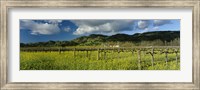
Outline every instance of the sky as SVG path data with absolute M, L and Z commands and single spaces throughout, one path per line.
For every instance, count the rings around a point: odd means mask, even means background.
M 172 19 L 174 20 L 166 19 L 161 19 L 157 20 L 155 19 L 146 20 L 132 19 L 134 20 L 128 19 L 123 19 L 105 20 L 99 19 L 97 20 L 93 19 L 89 20 L 85 19 L 77 20 L 60 20 L 55 19 L 41 20 L 21 19 L 20 22 L 20 43 L 44 42 L 47 41 L 53 40 L 54 41 L 69 41 L 81 36 L 87 36 L 91 34 L 95 34 L 112 35 L 121 33 L 126 34 L 132 35 L 136 33 L 150 32 L 155 31 L 180 31 L 180 20 L 178 19 Z

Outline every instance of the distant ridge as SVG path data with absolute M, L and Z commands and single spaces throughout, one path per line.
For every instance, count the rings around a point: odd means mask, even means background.
M 75 46 L 79 45 L 84 46 L 88 46 L 101 45 L 102 43 L 117 42 L 123 43 L 124 42 L 140 43 L 141 42 L 152 42 L 157 40 L 158 41 L 163 43 L 170 42 L 171 42 L 176 39 L 176 42 L 179 43 L 180 43 L 180 31 L 154 31 L 152 32 L 136 33 L 132 35 L 122 34 L 117 34 L 109 36 L 100 34 L 92 34 L 88 36 L 82 36 L 77 38 L 70 41 L 50 41 L 46 42 L 28 43 L 29 44 L 20 43 L 20 46 L 23 47 L 39 47 L 56 46 Z M 146 45 L 149 43 L 145 44 Z M 137 44 L 139 45 L 141 44 Z
M 169 42 L 177 38 L 180 38 L 180 31 L 156 31 L 152 32 L 138 33 L 132 34 L 134 35 L 121 34 L 117 34 L 110 36 L 98 34 L 92 34 L 88 36 L 84 36 L 77 38 L 71 41 L 73 41 L 79 43 L 83 43 L 91 41 L 100 41 L 104 42 L 111 41 L 115 42 L 117 41 L 122 42 L 131 41 L 129 42 L 134 42 L 147 41 L 160 40 L 164 42 L 165 41 Z

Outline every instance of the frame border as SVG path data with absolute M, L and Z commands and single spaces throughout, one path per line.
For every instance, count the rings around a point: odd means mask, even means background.
M 200 88 L 200 78 L 199 80 L 200 73 L 199 75 L 200 69 L 200 45 L 199 47 L 200 38 L 199 33 L 200 35 L 200 27 L 199 29 L 200 21 L 200 0 L 122 0 L 86 0 L 34 0 L 0 0 L 0 55 L 0 87 L 2 90 L 13 89 L 24 89 L 28 90 L 29 89 L 167 89 L 171 90 L 172 89 L 184 89 L 199 90 Z M 75 8 L 79 7 L 80 8 L 86 8 L 90 7 L 95 8 L 116 8 L 114 7 L 122 8 L 188 8 L 188 7 L 193 9 L 192 13 L 193 31 L 192 30 L 193 38 L 192 36 L 193 41 L 192 46 L 193 70 L 192 77 L 193 75 L 192 83 L 174 83 L 166 82 L 164 83 L 152 82 L 146 83 L 148 82 L 140 82 L 142 83 L 134 82 L 135 83 L 129 82 L 94 82 L 79 82 L 77 83 L 73 82 L 69 83 L 65 83 L 53 82 L 54 83 L 46 82 L 32 82 L 28 83 L 22 82 L 18 83 L 8 82 L 8 61 L 9 55 L 8 48 L 9 50 L 8 35 L 8 12 L 9 8 L 73 8 L 71 7 Z

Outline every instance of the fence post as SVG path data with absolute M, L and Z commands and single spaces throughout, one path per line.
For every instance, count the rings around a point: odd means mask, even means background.
M 86 50 L 86 55 L 88 59 L 88 50 Z
M 141 70 L 141 49 L 139 49 L 138 52 L 138 69 Z
M 133 58 L 133 62 L 134 60 L 134 49 L 132 49 L 131 51 Z M 132 66 L 132 62 L 130 62 L 131 64 L 130 65 Z M 130 67 L 130 69 L 131 69 L 131 68 Z
M 99 49 L 98 47 L 97 54 L 97 60 L 99 60 Z
M 104 49 L 104 60 L 106 60 L 106 51 Z
M 91 54 L 92 52 L 90 47 L 89 56 L 89 61 L 91 58 Z
M 134 51 L 133 47 L 131 51 L 132 55 L 134 55 Z
M 154 67 L 154 48 L 152 46 L 152 53 L 151 51 L 152 61 L 152 67 Z
M 102 57 L 101 59 L 102 55 L 102 49 L 100 47 L 99 54 L 99 60 L 102 60 Z
M 178 51 L 179 50 L 175 49 L 176 57 L 176 63 L 178 66 Z
M 166 60 L 165 58 L 166 64 L 167 67 L 168 65 L 167 66 L 168 62 L 168 47 L 165 51 L 165 56 Z
M 112 56 L 111 54 L 111 60 L 113 60 L 114 53 L 113 52 L 114 52 L 114 48 L 112 48 L 112 53 L 111 52 Z
M 118 46 L 118 59 L 120 59 L 120 48 Z
M 76 58 L 76 49 L 75 47 L 73 51 L 74 55 L 74 58 Z
M 61 46 L 59 49 L 59 54 L 61 54 Z

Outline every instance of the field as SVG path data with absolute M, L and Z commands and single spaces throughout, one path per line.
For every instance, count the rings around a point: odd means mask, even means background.
M 180 70 L 180 56 L 179 47 L 142 47 L 120 48 L 76 48 L 72 47 L 74 48 L 21 48 L 20 57 L 20 70 Z

